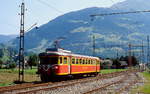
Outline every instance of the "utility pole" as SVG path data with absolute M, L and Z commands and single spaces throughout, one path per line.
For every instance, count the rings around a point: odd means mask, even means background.
M 149 34 L 147 37 L 147 65 L 150 61 L 150 55 L 149 50 L 150 52 L 149 43 Z
M 141 45 L 142 51 L 142 63 L 144 63 L 144 49 L 143 40 L 142 42 L 142 47 Z
M 129 52 L 128 50 L 129 54 L 128 59 L 129 63 L 129 67 L 131 67 L 132 62 L 131 51 L 131 44 L 127 45 L 129 46 Z
M 95 56 L 95 36 L 93 34 L 93 56 Z
M 22 1 L 21 8 L 21 12 L 20 17 L 21 15 L 20 26 L 20 36 L 19 49 L 19 82 L 23 82 L 24 80 L 24 21 L 25 9 L 25 5 L 24 1 Z
M 117 48 L 117 59 L 119 59 L 119 53 Z

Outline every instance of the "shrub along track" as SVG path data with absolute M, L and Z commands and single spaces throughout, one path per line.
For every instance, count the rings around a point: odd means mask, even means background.
M 116 73 L 103 74 L 96 77 L 92 77 L 81 79 L 68 80 L 66 81 L 57 82 L 51 83 L 53 82 L 44 83 L 36 84 L 32 83 L 17 85 L 5 87 L 1 87 L 0 89 L 0 93 L 17 93 L 22 94 L 31 93 L 35 93 L 39 91 L 47 91 L 54 90 L 60 88 L 62 88 L 75 85 L 75 84 L 91 82 L 96 80 L 112 78 L 115 77 L 126 74 L 127 73 L 134 72 L 137 70 L 127 70 L 129 71 L 115 72 Z M 112 82 L 111 84 L 113 84 Z

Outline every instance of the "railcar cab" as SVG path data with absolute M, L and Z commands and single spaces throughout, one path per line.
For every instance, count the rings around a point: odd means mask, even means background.
M 57 48 L 49 48 L 44 52 L 39 54 L 40 62 L 38 69 L 38 73 L 40 74 L 42 82 L 43 81 L 47 81 L 51 78 L 56 77 L 56 76 L 59 71 L 59 64 L 61 63 L 60 52 L 63 56 L 64 52 L 66 52 L 70 53 L 70 51 L 65 50 Z

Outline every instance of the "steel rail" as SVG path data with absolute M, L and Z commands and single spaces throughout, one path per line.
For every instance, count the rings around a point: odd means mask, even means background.
M 119 80 L 120 81 L 116 81 L 109 83 L 107 83 L 100 87 L 99 88 L 93 89 L 82 94 L 91 94 L 98 91 L 106 88 L 112 85 L 121 83 L 125 80 L 126 80 L 128 76 L 125 76 L 125 77 Z M 129 74 L 124 74 L 127 75 Z

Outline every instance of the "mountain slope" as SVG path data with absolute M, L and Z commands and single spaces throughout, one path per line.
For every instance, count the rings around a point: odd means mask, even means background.
M 9 41 L 15 38 L 17 36 L 15 35 L 0 35 L 0 43 L 4 43 Z
M 144 0 L 136 0 L 139 2 L 134 2 L 134 0 L 127 0 L 127 1 L 117 4 L 109 8 L 100 8 L 94 7 L 68 13 L 64 15 L 60 16 L 53 20 L 48 22 L 48 23 L 41 26 L 38 30 L 34 29 L 29 32 L 25 35 L 25 45 L 26 51 L 40 52 L 51 46 L 55 40 L 59 37 L 65 37 L 66 39 L 62 41 L 60 45 L 64 48 L 79 53 L 91 55 L 92 49 L 92 36 L 95 35 L 96 39 L 96 48 L 97 55 L 104 56 L 110 56 L 115 55 L 111 53 L 116 53 L 116 50 L 118 50 L 120 54 L 126 53 L 127 51 L 128 43 L 132 43 L 137 44 L 141 43 L 141 40 L 146 41 L 145 37 L 146 39 L 147 34 L 150 34 L 149 31 L 150 24 L 149 19 L 150 14 L 148 13 L 136 14 L 120 15 L 97 17 L 93 20 L 95 21 L 91 21 L 89 15 L 93 14 L 102 13 L 118 12 L 122 11 L 126 11 L 130 10 L 131 7 L 141 10 L 147 7 L 150 8 Z M 126 45 L 123 47 L 110 47 L 105 48 L 106 45 Z M 14 39 L 13 44 L 16 46 L 18 42 Z M 129 5 L 128 9 L 125 7 L 121 7 L 126 5 L 127 4 Z M 141 2 L 145 2 L 143 4 L 144 8 L 141 6 Z M 137 6 L 132 6 L 133 2 Z M 116 7 L 117 6 L 119 8 L 114 8 L 114 6 Z

